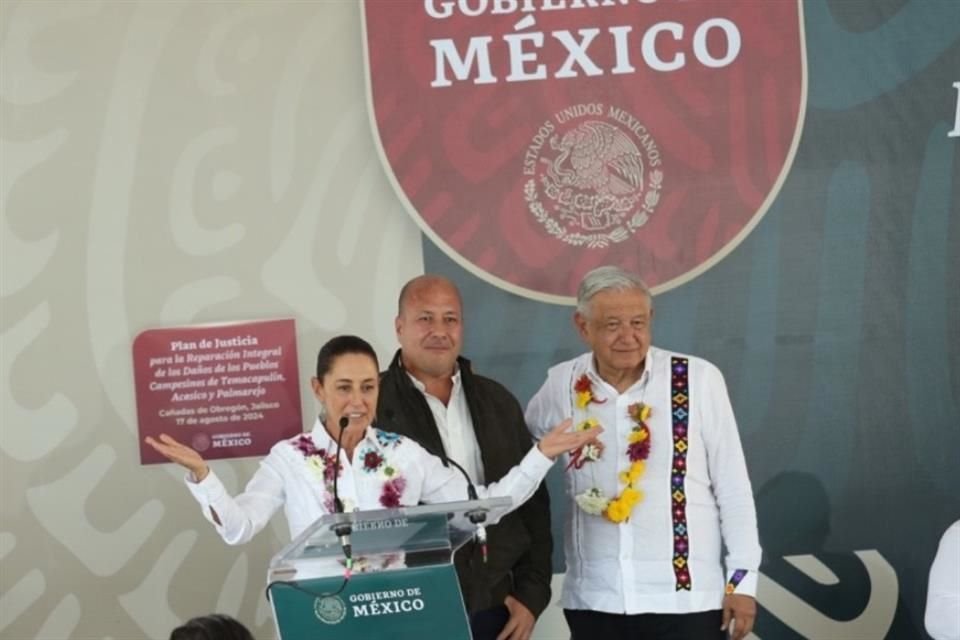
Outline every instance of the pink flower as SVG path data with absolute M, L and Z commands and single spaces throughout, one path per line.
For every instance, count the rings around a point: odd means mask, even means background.
M 317 454 L 318 451 L 310 437 L 305 434 L 301 434 L 294 443 L 295 448 L 302 453 L 306 458 Z
M 647 459 L 649 457 L 650 447 L 650 438 L 628 445 L 627 454 L 629 460 L 633 462 Z
M 385 482 L 382 491 L 380 498 L 381 505 L 386 508 L 394 508 L 399 507 L 401 498 L 406 485 L 406 479 L 398 476 Z
M 339 476 L 342 469 L 342 466 L 332 453 L 331 455 L 324 457 L 324 473 L 323 473 L 325 482 L 332 483 L 335 476 Z
M 384 457 L 377 452 L 370 450 L 364 455 L 363 460 L 364 469 L 369 472 L 375 471 L 380 468 L 384 461 Z

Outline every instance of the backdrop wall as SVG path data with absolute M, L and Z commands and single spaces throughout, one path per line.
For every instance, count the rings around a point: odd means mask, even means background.
M 267 560 L 288 536 L 281 516 L 247 547 L 227 548 L 204 521 L 174 468 L 139 466 L 130 349 L 134 335 L 149 327 L 292 316 L 297 322 L 301 378 L 309 376 L 316 350 L 327 337 L 347 331 L 371 338 L 383 359 L 394 351 L 395 297 L 403 281 L 425 270 L 447 274 L 460 284 L 466 303 L 466 351 L 478 370 L 505 383 L 525 403 L 551 364 L 581 351 L 566 307 L 505 288 L 491 265 L 436 244 L 394 167 L 368 93 L 362 5 L 351 2 L 27 2 L 0 3 L 0 295 L 0 399 L 0 638 L 164 638 L 180 620 L 215 610 L 236 614 L 264 639 L 273 633 L 262 591 Z M 802 6 L 807 81 L 801 129 L 783 180 L 748 232 L 708 268 L 656 296 L 655 344 L 707 357 L 723 369 L 733 398 L 755 491 L 765 554 L 757 638 L 920 638 L 927 572 L 940 533 L 960 515 L 960 286 L 957 108 L 960 75 L 960 4 L 947 0 L 808 0 Z M 230 489 L 238 491 L 256 468 L 256 460 L 215 463 Z M 486 120 L 482 136 L 466 136 L 468 148 L 483 152 L 498 139 Z M 667 211 L 671 174 L 667 167 L 659 213 Z M 556 638 L 555 620 L 543 622 L 538 637 Z M 571 281 L 584 263 L 558 262 Z M 530 234 L 530 214 L 520 209 L 515 224 Z M 304 385 L 303 415 L 315 412 Z M 499 214 L 488 225 L 510 235 Z M 669 135 L 658 137 L 670 160 Z M 524 148 L 536 131 L 523 131 Z

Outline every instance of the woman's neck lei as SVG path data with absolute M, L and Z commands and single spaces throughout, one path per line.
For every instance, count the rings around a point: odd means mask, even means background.
M 652 411 L 648 405 L 640 402 L 628 406 L 627 411 L 635 424 L 627 437 L 627 455 L 629 466 L 618 474 L 619 481 L 625 486 L 617 496 L 609 498 L 598 487 L 593 487 L 576 496 L 575 501 L 583 511 L 592 515 L 601 515 L 611 522 L 620 523 L 628 520 L 634 507 L 644 498 L 638 482 L 645 471 L 645 461 L 649 458 L 651 444 L 650 431 L 646 423 Z M 584 373 L 576 382 L 573 389 L 575 404 L 578 409 L 586 411 L 591 404 L 600 404 L 606 401 L 595 395 L 591 379 Z M 571 454 L 567 469 L 581 470 L 588 462 L 599 460 L 603 454 L 603 445 L 598 443 L 583 446 Z M 574 426 L 577 431 L 593 428 L 599 424 L 596 418 L 589 416 Z

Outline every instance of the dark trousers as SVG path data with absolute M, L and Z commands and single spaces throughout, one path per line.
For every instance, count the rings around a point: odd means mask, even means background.
M 501 605 L 487 610 L 479 611 L 473 614 L 470 619 L 471 632 L 474 640 L 495 640 L 506 624 L 509 618 L 509 612 L 505 605 Z
M 585 610 L 564 609 L 564 615 L 571 632 L 571 640 L 676 640 L 723 640 L 727 637 L 725 632 L 721 631 L 722 615 L 721 610 L 683 614 L 615 614 Z

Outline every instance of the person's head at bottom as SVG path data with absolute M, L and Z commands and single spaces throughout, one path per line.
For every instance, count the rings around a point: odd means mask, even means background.
M 255 640 L 250 631 L 241 623 L 235 619 L 225 614 L 212 614 L 193 618 L 172 631 L 169 640 Z

